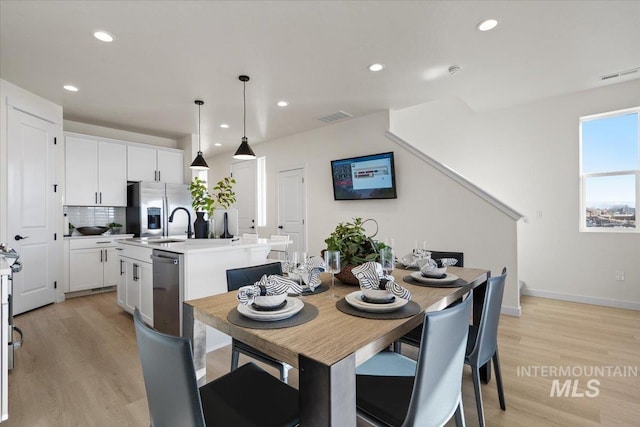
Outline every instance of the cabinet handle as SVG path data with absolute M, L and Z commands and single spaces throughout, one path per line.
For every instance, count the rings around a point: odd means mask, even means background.
M 158 181 L 161 182 L 161 171 L 158 171 Z
M 98 204 L 98 194 L 99 193 L 95 192 L 95 203 Z
M 123 261 L 124 260 L 120 259 L 120 275 L 123 275 L 124 274 L 123 269 Z
M 99 203 L 102 204 L 102 192 L 98 193 L 100 194 L 99 199 Z
M 133 266 L 133 279 L 134 281 L 138 281 L 139 277 L 137 276 L 137 272 L 139 267 L 138 264 L 134 263 Z
M 108 250 L 106 249 L 104 249 L 105 258 L 105 262 L 108 262 Z
M 103 250 L 101 250 L 100 253 L 100 261 L 102 264 L 103 260 Z
M 157 182 L 158 180 L 158 172 L 156 169 L 154 172 L 154 181 Z

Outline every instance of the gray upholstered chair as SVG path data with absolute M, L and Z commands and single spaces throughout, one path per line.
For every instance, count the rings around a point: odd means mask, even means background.
M 480 427 L 485 426 L 480 383 L 480 367 L 493 360 L 500 406 L 502 410 L 506 409 L 498 352 L 497 341 L 498 328 L 507 271 L 504 267 L 500 276 L 492 277 L 488 280 L 482 313 L 478 326 L 470 325 L 465 361 L 471 368 Z
M 158 332 L 145 324 L 137 307 L 134 313 L 134 321 L 139 353 L 145 385 L 152 427 L 172 427 L 179 426 L 202 427 L 228 426 L 261 427 L 269 426 L 278 427 L 295 426 L 299 423 L 298 408 L 298 391 L 279 381 L 253 363 L 247 364 L 199 388 L 197 383 L 191 346 L 188 339 Z
M 394 343 L 394 351 L 401 354 L 401 344 L 405 343 L 416 347 L 420 347 L 420 339 L 422 335 L 422 324 L 410 331 Z M 431 255 L 431 258 L 435 259 L 448 258 L 454 258 L 457 260 L 456 267 L 464 267 L 464 253 L 459 252 L 430 251 Z
M 465 426 L 461 391 L 462 375 L 468 332 L 468 324 L 471 311 L 471 293 L 465 300 L 442 311 L 426 313 L 420 348 L 417 362 L 397 353 L 386 351 L 378 354 L 356 368 L 356 399 L 358 415 L 374 425 L 412 427 L 442 426 L 454 415 L 457 427 Z
M 282 265 L 279 261 L 271 263 L 254 266 L 232 269 L 226 271 L 228 291 L 233 291 L 238 289 L 243 286 L 253 284 L 259 280 L 264 275 L 282 274 Z M 240 352 L 252 358 L 260 361 L 279 370 L 281 381 L 287 383 L 288 379 L 288 373 L 292 366 L 284 362 L 278 360 L 232 337 L 232 348 L 231 371 L 238 369 L 239 357 Z

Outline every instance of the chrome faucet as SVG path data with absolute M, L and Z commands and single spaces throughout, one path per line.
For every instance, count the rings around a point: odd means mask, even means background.
M 193 234 L 191 226 L 191 218 L 190 213 L 186 208 L 182 207 L 176 207 L 171 213 L 168 219 L 168 222 L 173 222 L 173 218 L 176 211 L 180 210 L 184 210 L 186 213 L 188 217 L 188 221 L 187 238 L 192 238 Z

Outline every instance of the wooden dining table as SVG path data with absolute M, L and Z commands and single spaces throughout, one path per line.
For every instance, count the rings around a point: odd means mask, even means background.
M 460 298 L 470 290 L 474 288 L 474 323 L 478 322 L 487 281 L 491 274 L 488 270 L 472 268 L 449 267 L 448 272 L 456 275 L 468 284 L 461 287 L 426 287 L 402 280 L 413 272 L 397 268 L 392 272 L 396 282 L 407 288 L 412 294 L 412 298 L 420 307 L 420 313 L 407 318 L 397 319 L 371 319 L 350 315 L 336 309 L 336 301 L 359 288 L 335 281 L 335 290 L 301 297 L 303 301 L 317 307 L 318 315 L 312 320 L 299 326 L 277 329 L 254 329 L 237 326 L 227 320 L 227 316 L 238 304 L 235 291 L 184 302 L 183 311 L 183 336 L 191 339 L 198 382 L 202 386 L 206 381 L 206 324 L 265 353 L 299 369 L 300 422 L 302 426 L 356 426 L 356 366 L 388 347 L 405 334 L 423 322 L 425 312 L 442 310 Z M 331 283 L 330 274 L 322 273 L 322 283 Z

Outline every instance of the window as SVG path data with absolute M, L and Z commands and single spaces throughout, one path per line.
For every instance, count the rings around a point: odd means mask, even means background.
M 638 231 L 636 227 L 636 201 L 638 197 L 640 170 L 639 149 L 640 145 L 639 132 L 638 133 L 640 108 L 630 109 L 580 118 L 581 194 L 581 231 L 605 231 L 609 232 L 630 231 Z
M 266 157 L 261 157 L 257 159 L 257 226 L 262 227 L 266 227 L 266 208 L 267 210 L 266 201 Z

